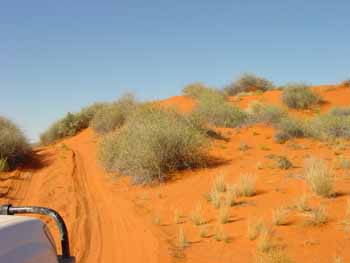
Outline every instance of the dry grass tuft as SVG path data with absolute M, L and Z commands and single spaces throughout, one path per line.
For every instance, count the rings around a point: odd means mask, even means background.
M 313 158 L 307 159 L 305 171 L 306 176 L 306 180 L 312 190 L 318 195 L 325 197 L 330 197 L 334 195 L 333 185 L 334 177 L 334 173 L 332 169 L 326 166 L 324 160 Z
M 181 219 L 182 217 L 180 211 L 177 209 L 175 209 L 174 212 L 174 220 L 175 224 L 179 224 L 181 223 Z
M 226 190 L 225 176 L 224 174 L 220 174 L 222 175 L 218 175 L 215 179 L 214 182 L 214 186 L 213 186 L 216 191 L 219 192 L 225 192 Z
M 249 240 L 255 240 L 259 235 L 262 229 L 265 227 L 261 218 L 256 220 L 249 219 L 247 225 L 247 233 Z
M 219 215 L 219 221 L 221 224 L 225 224 L 229 222 L 230 214 L 229 216 L 229 211 L 227 206 L 222 206 L 221 208 L 220 206 Z
M 261 229 L 259 237 L 257 244 L 257 250 L 264 253 L 268 252 L 273 248 L 272 239 L 272 230 L 269 228 L 265 227 Z
M 293 260 L 287 255 L 285 251 L 279 248 L 276 248 L 272 249 L 266 253 L 258 253 L 257 263 L 293 263 Z
M 241 175 L 238 182 L 238 192 L 241 196 L 250 197 L 256 194 L 256 177 L 255 175 L 247 174 L 243 174 L 245 175 Z
M 308 201 L 308 196 L 305 194 L 302 195 L 302 196 L 297 199 L 299 200 L 296 200 L 295 204 L 295 208 L 300 212 L 305 212 L 310 211 L 310 208 L 307 203 Z
M 202 207 L 199 203 L 193 211 L 191 215 L 191 220 L 194 224 L 198 226 L 204 224 L 204 221 L 202 213 Z
M 275 225 L 279 226 L 283 225 L 287 225 L 289 223 L 288 220 L 288 210 L 286 208 L 282 207 L 283 208 L 278 208 L 273 211 L 272 216 L 272 223 Z
M 326 208 L 324 208 L 326 207 L 322 205 L 314 209 L 310 212 L 310 218 L 307 222 L 309 225 L 318 226 L 326 224 L 328 220 L 328 213 Z
M 216 226 L 214 234 L 214 239 L 217 241 L 224 241 L 225 243 L 229 243 L 229 237 L 226 233 L 224 229 L 221 225 L 217 225 L 219 226 Z
M 200 226 L 199 229 L 199 236 L 202 238 L 207 238 L 208 236 L 208 231 L 206 226 L 204 225 L 202 226 Z
M 178 247 L 181 249 L 185 249 L 188 245 L 188 241 L 186 237 L 185 233 L 182 227 L 179 228 L 178 239 Z
M 236 187 L 234 186 L 227 186 L 227 190 L 225 196 L 225 205 L 231 207 L 235 205 L 236 204 L 237 192 Z

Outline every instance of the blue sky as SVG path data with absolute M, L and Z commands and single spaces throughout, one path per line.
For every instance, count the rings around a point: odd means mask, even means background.
M 200 81 L 220 87 L 231 81 L 243 72 L 252 72 L 270 79 L 279 85 L 289 81 L 306 81 L 313 84 L 334 83 L 350 77 L 350 1 L 308 0 L 239 0 L 234 1 L 192 0 L 163 1 L 71 0 L 38 0 L 24 1 L 13 0 L 0 2 L 0 114 L 11 118 L 34 140 L 48 125 L 69 111 L 77 111 L 82 107 L 95 101 L 112 100 L 125 91 L 134 91 L 140 99 L 157 99 L 179 94 L 183 86 L 189 82 Z

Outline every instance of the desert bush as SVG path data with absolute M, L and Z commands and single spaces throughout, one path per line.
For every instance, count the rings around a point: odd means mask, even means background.
M 80 131 L 88 127 L 89 127 L 90 123 L 97 111 L 98 111 L 107 105 L 104 103 L 95 103 L 85 108 L 83 108 L 80 112 L 74 113 L 67 112 L 66 116 L 52 124 L 47 130 L 40 135 L 40 140 L 43 145 L 47 145 L 56 141 L 63 138 L 76 135 Z
M 257 101 L 255 101 L 250 104 L 248 109 L 250 122 L 255 123 L 257 123 L 278 124 L 283 119 L 287 117 L 288 115 L 287 111 L 279 107 L 272 105 L 265 104 L 261 102 Z
M 289 117 L 282 119 L 277 125 L 276 123 L 276 127 L 278 131 L 275 136 L 275 141 L 279 143 L 282 143 L 292 138 L 297 138 L 309 136 L 310 132 L 309 123 L 309 121 L 295 118 L 291 117 Z
M 287 170 L 293 167 L 293 165 L 289 160 L 287 157 L 283 156 L 278 156 L 277 159 L 277 164 L 278 168 L 285 170 Z
M 216 177 L 213 184 L 213 189 L 214 187 L 216 191 L 221 192 L 225 192 L 226 190 L 225 175 L 223 174 L 221 174 L 217 176 Z
M 192 114 L 191 118 L 197 120 L 198 123 L 206 123 L 212 125 L 227 127 L 236 127 L 241 126 L 245 122 L 247 118 L 247 114 L 239 108 L 232 105 L 227 101 L 221 95 L 213 95 L 207 96 L 202 96 L 198 102 Z
M 310 86 L 307 85 L 302 83 L 293 83 L 288 85 L 284 88 L 284 89 L 282 93 L 282 100 L 288 107 L 298 109 L 307 109 L 316 104 L 320 103 L 321 101 L 321 97 L 315 92 L 311 90 Z
M 137 107 L 137 103 L 133 95 L 129 94 L 126 94 L 119 99 L 115 102 L 106 105 L 98 110 L 94 115 L 91 121 L 91 126 L 96 132 L 104 134 L 105 133 L 110 132 L 117 128 L 121 127 L 126 121 L 128 117 Z
M 200 166 L 204 164 L 210 144 L 208 138 L 199 130 L 194 127 L 185 117 L 174 111 L 145 106 L 134 112 L 123 127 L 105 136 L 100 147 L 100 158 L 104 166 L 110 171 L 118 172 L 124 175 L 128 175 L 133 177 L 135 183 L 150 183 L 156 179 L 163 180 L 169 177 L 171 173 L 177 170 L 182 169 Z
M 80 119 L 78 114 L 76 114 L 68 112 L 66 116 L 63 118 L 57 121 L 53 124 L 44 132 L 40 135 L 40 140 L 42 144 L 46 145 L 56 141 L 65 137 L 73 136 L 83 129 L 86 128 L 85 124 Z
M 330 197 L 334 194 L 333 185 L 333 179 L 334 175 L 332 169 L 327 166 L 323 159 L 319 159 L 313 158 L 309 158 L 306 162 L 305 172 L 306 180 L 308 184 L 312 190 L 314 192 L 318 195 L 326 197 Z
M 29 143 L 21 130 L 11 121 L 5 118 L 0 116 L 0 156 L 1 166 L 0 170 L 7 170 L 14 167 L 23 160 L 25 156 L 29 153 L 30 149 Z
M 224 88 L 225 93 L 231 96 L 237 95 L 238 93 L 245 92 L 257 91 L 258 90 L 262 91 L 266 91 L 273 88 L 273 83 L 265 78 L 259 77 L 253 74 L 246 74 L 248 73 L 241 75 L 238 79 L 231 84 Z
M 348 79 L 343 81 L 342 80 L 341 85 L 346 87 L 350 87 L 350 79 Z
M 183 88 L 182 93 L 184 96 L 188 96 L 197 99 L 201 99 L 202 97 L 214 95 L 215 96 L 225 97 L 223 92 L 217 89 L 210 87 L 209 87 L 204 84 L 200 82 L 195 82 L 197 83 L 192 83 L 188 85 Z
M 341 138 L 350 139 L 350 116 L 345 116 L 330 114 L 325 114 L 320 116 L 319 116 L 314 119 L 311 124 L 312 130 L 312 136 L 321 139 L 332 139 Z

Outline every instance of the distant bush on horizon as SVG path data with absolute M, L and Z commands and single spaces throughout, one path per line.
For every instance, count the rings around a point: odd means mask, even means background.
M 56 141 L 63 138 L 76 135 L 80 131 L 88 127 L 89 127 L 90 123 L 96 112 L 100 110 L 101 108 L 105 107 L 105 103 L 95 103 L 87 107 L 82 108 L 80 112 L 76 113 L 72 113 L 68 112 L 66 116 L 53 123 L 47 130 L 40 135 L 40 141 L 42 145 L 47 145 Z
M 273 83 L 265 78 L 259 77 L 253 74 L 247 73 L 241 75 L 238 79 L 224 88 L 224 93 L 230 96 L 233 96 L 243 92 L 262 91 L 262 92 L 273 89 L 274 87 Z
M 174 111 L 161 109 L 148 106 L 144 106 L 135 111 L 123 127 L 105 136 L 100 146 L 100 159 L 102 163 L 107 170 L 117 172 L 123 175 L 127 175 L 132 176 L 135 183 L 147 184 L 157 180 L 162 181 L 168 178 L 174 171 L 193 167 L 202 166 L 205 162 L 207 153 L 210 145 L 207 136 L 193 125 L 188 118 Z
M 312 90 L 311 87 L 303 83 L 291 83 L 286 85 L 283 89 L 282 96 L 282 102 L 290 108 L 299 109 L 308 109 L 315 105 L 320 103 L 322 100 L 321 96 Z
M 220 96 L 225 97 L 224 93 L 220 90 L 212 87 L 210 87 L 200 82 L 196 82 L 186 85 L 182 90 L 182 94 L 189 97 L 200 100 L 202 97 L 206 97 L 211 95 L 216 96 Z
M 30 152 L 30 146 L 27 139 L 22 132 L 13 122 L 8 119 L 4 117 L 0 116 L 0 171 L 5 171 L 13 168 L 22 161 L 26 155 Z

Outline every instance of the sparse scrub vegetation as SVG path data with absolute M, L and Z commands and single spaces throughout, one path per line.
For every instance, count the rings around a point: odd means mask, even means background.
M 233 96 L 243 92 L 261 91 L 263 92 L 274 88 L 273 83 L 265 78 L 259 77 L 253 74 L 246 74 L 248 73 L 241 75 L 238 79 L 231 84 L 228 85 L 224 90 L 229 96 Z
M 265 227 L 261 219 L 257 219 L 255 220 L 249 219 L 247 225 L 247 232 L 249 240 L 255 240 L 259 235 L 262 229 Z
M 274 210 L 273 209 L 272 218 L 272 223 L 275 225 L 279 226 L 288 224 L 288 211 L 287 209 L 282 207 L 283 208 L 278 208 Z
M 211 87 L 209 87 L 204 84 L 200 82 L 197 82 L 189 84 L 183 88 L 182 93 L 184 96 L 188 96 L 199 100 L 203 98 L 203 97 L 207 97 L 212 95 L 214 96 L 218 96 L 223 98 L 225 97 L 223 93 L 219 90 Z
M 251 174 L 243 174 L 245 175 L 241 175 L 238 182 L 238 191 L 239 195 L 247 197 L 250 197 L 256 194 L 256 176 Z
M 310 218 L 308 222 L 307 223 L 311 225 L 317 226 L 322 225 L 327 223 L 328 218 L 327 211 L 325 207 L 325 206 L 322 205 L 318 207 L 312 210 L 311 210 L 310 214 Z
M 273 246 L 271 239 L 272 239 L 272 233 L 271 229 L 267 228 L 268 227 L 263 227 L 260 232 L 259 238 L 257 244 L 257 248 L 258 252 L 261 252 L 266 253 L 270 251 Z
M 126 94 L 119 99 L 115 102 L 105 105 L 96 111 L 91 121 L 91 127 L 97 132 L 102 134 L 113 131 L 115 129 L 121 127 L 125 123 L 127 119 L 136 108 L 137 107 L 137 103 L 133 95 L 129 94 Z
M 306 180 L 308 184 L 312 190 L 314 192 L 318 195 L 325 197 L 330 197 L 334 194 L 333 185 L 333 181 L 334 173 L 332 169 L 327 166 L 323 159 L 319 159 L 313 158 L 309 158 L 306 162 L 306 166 L 305 170 Z
M 282 120 L 276 125 L 278 132 L 275 137 L 275 140 L 280 143 L 282 142 L 282 143 L 292 138 L 299 138 L 308 136 L 308 121 L 290 117 L 282 119 Z
M 229 237 L 226 233 L 223 227 L 221 226 L 223 225 L 218 225 L 215 229 L 214 235 L 214 239 L 217 241 L 225 241 L 223 242 L 228 243 L 229 241 Z
M 200 226 L 199 229 L 199 236 L 202 238 L 207 238 L 208 236 L 208 231 L 206 226 L 204 225 L 202 226 Z
M 287 157 L 283 156 L 278 156 L 277 159 L 277 164 L 278 168 L 282 169 L 283 170 L 287 170 L 293 167 L 293 165 L 289 160 Z
M 191 215 L 191 220 L 193 223 L 194 224 L 198 226 L 204 224 L 204 221 L 202 213 L 202 207 L 199 203 L 193 211 Z
M 310 211 L 310 209 L 307 203 L 308 202 L 308 198 L 306 194 L 303 194 L 295 203 L 295 208 L 300 212 L 305 212 Z
M 224 174 L 220 174 L 222 175 L 218 175 L 215 179 L 214 182 L 214 186 L 213 186 L 217 192 L 225 192 L 226 190 L 225 176 Z
M 157 179 L 164 180 L 170 176 L 173 171 L 182 169 L 201 166 L 205 164 L 209 147 L 209 142 L 207 137 L 184 117 L 174 111 L 164 110 L 146 106 L 136 111 L 122 128 L 111 133 L 105 136 L 101 144 L 100 151 L 100 158 L 104 166 L 110 171 L 115 171 L 121 174 L 132 176 L 135 183 L 149 183 Z
M 225 202 L 226 206 L 230 207 L 235 205 L 236 203 L 236 199 L 237 195 L 235 187 L 231 189 L 229 189 L 227 190 L 225 196 Z
M 224 224 L 228 223 L 230 215 L 229 216 L 229 211 L 227 206 L 221 206 L 219 212 L 219 222 L 222 224 Z
M 180 224 L 181 222 L 181 214 L 179 210 L 177 209 L 175 209 L 174 212 L 174 220 L 175 224 Z
M 240 126 L 244 124 L 247 118 L 247 114 L 239 108 L 232 105 L 220 94 L 211 94 L 202 96 L 201 96 L 198 102 L 196 107 L 193 112 L 191 118 L 196 119 L 200 123 L 225 127 L 236 127 Z
M 308 109 L 317 104 L 321 102 L 321 97 L 315 92 L 311 90 L 310 86 L 307 85 L 302 83 L 291 83 L 293 84 L 288 84 L 284 89 L 282 93 L 282 100 L 288 107 L 298 109 Z
M 5 118 L 0 116 L 0 171 L 5 171 L 14 167 L 24 160 L 25 156 L 29 153 L 30 149 L 29 143 L 24 135 L 20 129 L 11 121 Z
M 95 117 L 96 112 L 100 110 L 107 105 L 103 103 L 96 103 L 84 108 L 80 112 L 76 113 L 72 113 L 68 112 L 66 116 L 52 124 L 47 130 L 40 135 L 40 141 L 42 145 L 47 145 L 56 141 L 63 138 L 73 136 L 85 128 L 89 127 L 91 120 Z
M 279 248 L 272 248 L 274 249 L 270 249 L 267 253 L 260 253 L 258 256 L 258 263 L 293 263 L 294 261 L 287 255 L 283 249 Z
M 332 114 L 325 114 L 315 118 L 312 122 L 312 136 L 321 139 L 334 139 L 341 138 L 350 139 L 350 116 L 346 115 Z
M 250 104 L 248 109 L 249 115 L 249 122 L 252 123 L 263 123 L 270 124 L 274 125 L 280 123 L 282 119 L 287 118 L 288 114 L 287 111 L 279 107 L 272 105 L 265 104 L 261 102 L 257 101 L 255 101 Z
M 217 188 L 212 188 L 211 192 L 209 194 L 209 200 L 215 208 L 219 208 L 221 204 L 221 202 L 220 193 L 215 189 Z
M 181 226 L 179 229 L 178 240 L 178 247 L 181 249 L 185 249 L 188 245 L 188 241 L 185 234 L 184 230 Z

